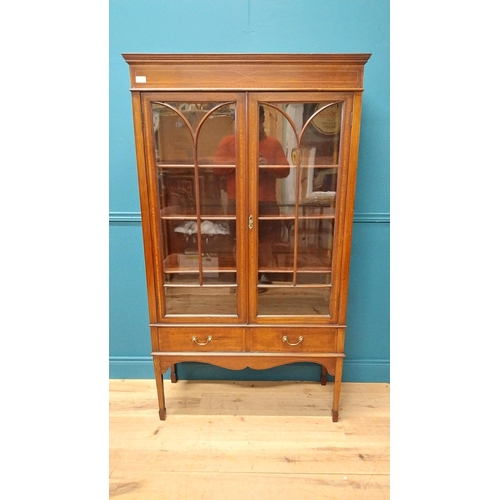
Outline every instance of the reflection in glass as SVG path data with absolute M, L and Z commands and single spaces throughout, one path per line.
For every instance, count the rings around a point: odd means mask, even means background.
M 227 193 L 228 187 L 227 176 L 236 172 L 235 155 L 221 167 L 216 158 L 217 146 L 224 138 L 235 134 L 235 103 L 202 103 L 166 102 L 153 104 L 153 123 L 155 134 L 155 151 L 157 162 L 157 179 L 166 307 L 166 314 L 197 314 L 224 315 L 237 313 L 236 238 L 236 213 L 235 204 L 228 204 Z
M 158 183 L 160 210 L 160 216 L 183 216 L 187 215 L 196 218 L 196 184 L 195 167 L 185 167 L 181 168 L 159 168 Z M 206 218 L 212 218 L 227 215 L 235 217 L 235 205 L 228 206 L 225 190 L 226 188 L 225 177 L 214 173 L 214 169 L 200 168 L 198 174 L 198 187 L 200 215 Z
M 331 269 L 332 261 L 333 233 L 334 224 L 333 220 L 308 218 L 310 219 L 299 219 L 297 235 L 298 240 L 297 247 L 297 266 L 298 270 L 310 270 L 327 271 Z
M 196 158 L 199 164 L 212 164 L 214 154 L 218 144 L 224 137 L 235 133 L 234 126 L 235 107 L 233 103 L 226 104 L 216 103 L 187 103 L 169 102 L 169 103 L 153 103 L 153 122 L 155 133 L 155 148 L 158 162 L 174 164 L 193 164 L 195 159 L 195 134 L 197 143 L 196 150 Z

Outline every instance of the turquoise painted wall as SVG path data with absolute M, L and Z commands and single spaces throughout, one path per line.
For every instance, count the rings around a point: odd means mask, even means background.
M 128 66 L 120 54 L 125 52 L 218 53 L 268 53 L 273 52 L 296 53 L 372 53 L 366 66 L 353 237 L 350 286 L 343 380 L 355 382 L 390 382 L 389 308 L 389 0 L 110 0 L 109 71 L 110 254 L 109 331 L 110 378 L 153 378 L 148 321 L 145 275 L 129 85 Z M 319 367 L 308 364 L 293 365 L 262 371 L 230 371 L 206 365 L 187 364 L 179 366 L 179 377 L 191 379 L 296 380 L 315 380 L 319 375 Z

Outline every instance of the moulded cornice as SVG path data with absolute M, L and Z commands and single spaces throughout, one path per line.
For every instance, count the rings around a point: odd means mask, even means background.
M 252 63 L 252 62 L 259 63 L 265 62 L 274 63 L 285 62 L 308 63 L 313 61 L 322 62 L 346 64 L 363 64 L 367 62 L 371 55 L 366 53 L 343 53 L 339 54 L 325 53 L 294 53 L 288 54 L 266 53 L 239 54 L 233 53 L 207 53 L 185 54 L 145 53 L 123 53 L 122 56 L 129 64 L 134 63 L 157 63 L 161 64 L 166 62 L 207 63 L 233 63 L 237 62 Z

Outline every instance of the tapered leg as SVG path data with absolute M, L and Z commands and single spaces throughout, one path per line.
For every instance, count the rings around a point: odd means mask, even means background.
M 171 383 L 176 383 L 178 379 L 177 380 L 177 375 L 176 364 L 173 364 L 170 369 L 170 375 Z
M 159 409 L 159 416 L 160 420 L 166 420 L 166 410 L 164 388 L 163 375 L 161 371 L 160 361 L 155 357 L 153 360 L 158 399 Z
M 339 410 L 340 394 L 342 375 L 343 362 L 343 358 L 339 357 L 336 361 L 335 375 L 334 386 L 334 393 L 332 414 L 332 418 L 333 422 L 337 422 L 339 417 Z
M 321 366 L 321 380 L 320 378 L 321 385 L 326 385 L 327 375 L 327 369 L 323 366 Z

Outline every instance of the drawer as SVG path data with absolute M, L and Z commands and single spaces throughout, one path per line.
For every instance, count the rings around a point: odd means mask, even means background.
M 178 327 L 174 328 L 158 328 L 159 346 L 161 352 L 181 351 L 182 352 L 212 352 L 225 351 L 241 352 L 245 351 L 245 330 L 242 328 L 207 328 Z M 194 336 L 196 340 L 192 340 Z
M 251 339 L 251 352 L 316 352 L 320 353 L 327 352 L 342 352 L 339 330 L 335 328 L 267 328 L 252 328 Z

